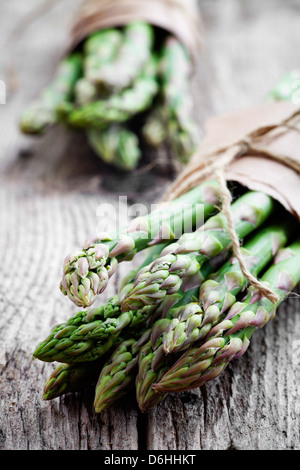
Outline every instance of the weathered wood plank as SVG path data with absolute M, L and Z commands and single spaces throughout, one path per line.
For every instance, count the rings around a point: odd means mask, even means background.
M 37 9 L 34 0 L 19 2 L 12 0 L 1 7 L 1 38 L 0 79 L 5 79 L 8 85 L 7 105 L 0 106 L 0 242 L 1 264 L 0 299 L 0 449 L 149 449 L 153 450 L 238 449 L 300 449 L 300 411 L 299 298 L 290 298 L 279 310 L 276 319 L 265 328 L 255 334 L 246 356 L 230 365 L 221 377 L 198 390 L 170 396 L 148 415 L 139 414 L 133 396 L 120 401 L 115 407 L 99 416 L 93 412 L 93 389 L 47 402 L 41 400 L 43 386 L 54 365 L 32 361 L 33 349 L 55 324 L 63 321 L 77 310 L 58 291 L 62 259 L 69 251 L 80 244 L 102 223 L 111 222 L 99 218 L 99 205 L 106 201 L 117 207 L 119 194 L 128 195 L 128 203 L 140 201 L 148 203 L 158 201 L 169 179 L 154 172 L 139 172 L 126 176 L 116 173 L 103 165 L 90 151 L 83 136 L 56 129 L 37 141 L 20 135 L 17 126 L 18 117 L 23 107 L 49 79 L 59 59 L 75 9 L 80 2 L 49 0 Z M 261 102 L 268 91 L 285 72 L 298 65 L 294 48 L 300 41 L 298 22 L 299 2 L 291 0 L 285 2 L 273 1 L 271 10 L 269 1 L 201 0 L 201 5 L 206 31 L 207 44 L 200 61 L 198 73 L 199 101 L 199 117 L 201 121 L 214 112 L 221 112 Z M 105 299 L 116 291 L 120 279 L 117 275 L 105 294 Z M 128 265 L 121 265 L 120 276 L 127 271 Z

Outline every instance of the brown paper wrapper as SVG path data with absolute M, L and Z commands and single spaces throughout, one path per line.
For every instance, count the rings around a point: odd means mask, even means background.
M 171 200 L 191 189 L 205 179 L 211 179 L 215 177 L 217 169 L 225 163 L 224 172 L 227 181 L 234 181 L 252 190 L 262 191 L 269 195 L 279 202 L 300 221 L 300 106 L 289 102 L 278 102 L 265 104 L 247 109 L 238 110 L 224 115 L 213 117 L 207 121 L 205 128 L 205 136 L 200 146 L 199 151 L 195 154 L 186 168 L 178 177 L 166 193 L 164 200 Z
M 164 29 L 179 39 L 188 51 L 193 61 L 196 62 L 202 43 L 202 33 L 203 29 L 197 0 L 86 0 L 79 11 L 71 32 L 71 42 L 67 50 L 73 50 L 89 35 L 94 31 L 111 27 L 120 27 L 125 25 L 134 20 L 143 20 L 154 26 Z

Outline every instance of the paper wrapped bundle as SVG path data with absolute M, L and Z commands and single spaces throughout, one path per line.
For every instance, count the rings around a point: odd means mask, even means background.
M 193 156 L 189 164 L 167 191 L 165 195 L 165 200 L 171 200 L 188 191 L 207 178 L 214 178 L 221 170 L 227 181 L 235 181 L 250 189 L 262 191 L 279 201 L 290 213 L 300 220 L 300 110 L 299 105 L 288 102 L 268 103 L 214 117 L 206 122 L 205 136 L 198 150 Z
M 142 148 L 148 147 L 155 161 L 151 164 L 178 170 L 186 164 L 199 143 L 201 134 L 194 112 L 194 92 L 190 83 L 201 48 L 203 28 L 196 0 L 86 0 L 79 11 L 71 32 L 70 41 L 63 59 L 52 82 L 22 115 L 20 125 L 22 132 L 32 134 L 40 134 L 57 121 L 71 128 L 84 131 L 91 146 L 97 155 L 108 164 L 129 171 L 136 168 L 142 155 Z M 164 157 L 165 162 L 160 162 L 160 157 Z
M 142 20 L 149 24 L 160 28 L 166 31 L 179 40 L 185 47 L 195 63 L 197 62 L 199 51 L 201 49 L 203 40 L 203 27 L 201 23 L 201 18 L 197 0 L 144 0 L 141 2 L 138 0 L 88 0 L 84 2 L 72 29 L 70 49 L 74 49 L 77 45 L 95 31 L 113 27 L 121 27 L 134 21 Z

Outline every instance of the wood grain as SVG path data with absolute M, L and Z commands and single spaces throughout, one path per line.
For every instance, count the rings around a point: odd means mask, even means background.
M 7 83 L 7 104 L 0 106 L 0 240 L 1 266 L 0 299 L 0 450 L 147 450 L 300 449 L 300 334 L 299 297 L 295 294 L 280 307 L 277 317 L 261 331 L 256 332 L 246 355 L 238 361 L 231 363 L 221 377 L 198 390 L 172 395 L 146 416 L 137 410 L 134 396 L 127 397 L 100 416 L 93 412 L 93 389 L 47 402 L 42 401 L 42 389 L 54 366 L 32 360 L 32 352 L 39 341 L 47 335 L 51 327 L 72 315 L 76 310 L 58 289 L 63 259 L 67 253 L 77 247 L 101 224 L 111 223 L 99 217 L 99 205 L 108 202 L 117 207 L 119 195 L 126 195 L 129 204 L 141 201 L 147 203 L 158 201 L 169 181 L 168 176 L 147 170 L 147 156 L 140 169 L 131 175 L 124 176 L 103 165 L 89 149 L 83 135 L 69 133 L 59 127 L 40 139 L 26 138 L 19 133 L 17 124 L 22 108 L 50 79 L 66 42 L 73 15 L 80 0 L 44 1 L 38 9 L 34 0 L 12 0 L 1 6 L 1 39 L 0 78 Z M 282 75 L 299 64 L 294 45 L 300 43 L 299 2 L 290 0 L 284 2 L 263 0 L 201 0 L 200 4 L 206 30 L 206 48 L 199 59 L 199 69 L 197 75 L 199 123 L 214 113 L 259 103 Z M 131 267 L 130 263 L 121 266 L 105 294 L 105 298 L 115 293 L 121 276 Z

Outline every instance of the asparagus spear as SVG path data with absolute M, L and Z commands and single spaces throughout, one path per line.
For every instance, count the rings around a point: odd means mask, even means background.
M 42 361 L 46 362 L 50 362 L 71 363 L 69 364 L 88 362 L 92 362 L 102 357 L 118 344 L 120 331 L 114 332 L 115 329 L 113 324 L 112 329 L 112 334 L 109 334 L 109 329 L 107 328 L 103 335 L 104 337 L 106 334 L 106 339 L 98 342 L 95 337 L 89 339 L 86 335 L 81 342 L 79 338 L 64 338 L 60 341 L 59 332 L 54 332 L 49 335 L 44 342 L 40 343 L 34 354 L 34 358 L 37 358 Z
M 86 105 L 77 109 L 73 105 L 61 106 L 58 110 L 61 116 L 72 126 L 76 128 L 94 128 L 101 129 L 105 128 L 110 124 L 116 122 L 124 122 L 129 120 L 137 114 L 145 111 L 151 107 L 154 98 L 158 91 L 159 87 L 157 79 L 157 61 L 154 54 L 146 65 L 144 69 L 134 82 L 131 88 L 126 89 L 118 94 L 114 94 L 104 100 L 100 100 Z
M 143 329 L 148 327 L 164 312 L 175 304 L 181 296 L 178 293 L 168 299 L 159 306 L 145 307 L 141 310 L 122 313 L 120 308 L 116 304 L 118 297 L 116 296 L 110 299 L 108 303 L 88 311 L 83 311 L 68 319 L 68 321 L 58 325 L 53 328 L 45 340 L 40 342 L 33 354 L 33 357 L 45 362 L 80 363 L 93 361 L 101 357 L 114 346 L 114 344 L 119 342 L 119 336 L 122 335 L 125 339 L 137 334 Z M 113 313 L 109 317 L 109 311 Z M 115 305 L 117 308 L 110 308 Z
M 140 308 L 144 305 L 158 304 L 166 295 L 176 292 L 183 285 L 184 289 L 192 287 L 195 277 L 197 283 L 197 274 L 204 262 L 231 248 L 231 241 L 224 213 L 220 212 L 218 214 L 210 217 L 200 229 L 195 232 L 182 235 L 177 242 L 172 243 L 162 251 L 161 255 L 152 263 L 140 270 L 137 275 L 133 286 L 122 299 L 122 310 L 126 311 Z M 270 197 L 260 192 L 250 191 L 239 198 L 232 204 L 231 211 L 237 236 L 242 239 L 259 227 L 272 213 L 275 203 Z
M 242 272 L 238 262 L 236 258 L 232 258 L 220 268 L 220 269 L 201 285 L 200 290 L 199 301 L 176 310 L 172 309 L 169 314 L 170 324 L 163 338 L 163 350 L 167 353 L 178 352 L 187 349 L 191 344 L 204 338 L 209 332 L 211 328 L 221 320 L 222 316 L 236 301 L 236 296 L 245 289 L 248 283 Z M 291 227 L 289 223 L 279 225 L 274 225 L 268 226 L 262 229 L 247 242 L 241 250 L 243 254 L 247 267 L 252 274 L 257 278 L 260 273 L 271 261 L 280 248 L 285 245 L 291 232 Z
M 56 113 L 57 106 L 71 101 L 73 98 L 75 84 L 82 72 L 82 59 L 81 54 L 75 53 L 62 60 L 57 70 L 54 78 L 51 84 L 46 87 L 41 93 L 39 97 L 35 100 L 32 103 L 23 113 L 20 120 L 20 127 L 22 132 L 30 134 L 41 134 L 51 125 L 58 121 Z
M 280 101 L 284 100 L 288 101 L 299 100 L 300 78 L 300 70 L 293 70 L 285 75 L 277 84 L 274 89 L 269 92 L 267 96 L 268 101 Z
M 113 347 L 119 336 L 125 330 L 130 333 L 145 326 L 154 314 L 155 309 L 146 307 L 139 311 L 135 311 L 123 313 L 119 310 L 119 316 L 102 319 L 101 307 L 90 312 L 86 311 L 80 312 L 66 322 L 56 326 L 52 330 L 45 340 L 40 343 L 34 352 L 33 356 L 45 362 L 51 362 L 55 361 L 64 363 L 89 362 L 101 357 L 109 350 Z
M 141 352 L 144 356 L 137 384 L 137 390 L 138 404 L 143 411 L 148 411 L 165 398 L 166 393 L 159 393 L 152 385 L 159 381 L 168 371 L 183 350 L 189 348 L 192 343 L 198 344 L 207 335 L 214 325 L 221 321 L 222 315 L 218 309 L 219 317 L 210 315 L 206 317 L 198 300 L 199 288 L 187 292 L 175 306 L 170 309 L 163 319 L 156 322 L 153 328 L 152 336 L 154 340 L 146 345 Z M 277 252 L 286 242 L 291 231 L 287 223 L 285 227 L 273 226 L 264 228 L 247 243 L 242 251 L 248 256 L 249 266 L 252 273 L 257 275 L 274 257 Z M 211 277 L 220 281 L 220 286 L 223 281 L 225 293 L 221 300 L 217 295 L 214 299 L 216 303 L 220 301 L 218 307 L 222 306 L 222 313 L 234 303 L 235 295 L 247 286 L 247 281 L 243 276 L 236 260 L 231 259 L 227 262 Z M 232 290 L 226 299 L 226 288 L 231 285 Z M 211 281 L 205 281 L 200 288 L 200 292 L 205 284 Z M 156 365 L 151 365 L 154 360 Z M 207 278 L 207 274 L 202 277 Z M 228 277 L 226 283 L 226 274 Z
M 122 43 L 123 35 L 120 30 L 114 29 L 100 31 L 95 33 L 86 40 L 84 46 L 84 77 L 76 83 L 76 101 L 77 105 L 82 106 L 97 101 L 105 92 L 99 90 L 94 82 L 97 76 L 102 69 L 109 64 L 112 64 Z M 99 157 L 106 162 L 114 165 L 123 170 L 131 170 L 135 168 L 140 157 L 141 153 L 137 136 L 131 131 L 119 125 L 112 125 L 111 127 L 101 130 L 92 128 L 87 130 L 87 138 L 92 148 Z
M 97 408 L 99 412 L 98 405 L 101 410 L 107 407 L 106 400 L 112 403 L 117 400 L 121 391 L 125 393 L 126 387 L 130 388 L 130 381 L 126 381 L 126 385 L 120 383 L 118 390 L 112 390 L 115 379 L 116 370 L 112 371 L 109 366 L 111 362 L 109 359 L 105 360 L 105 356 L 97 359 L 97 355 L 95 352 L 93 360 L 84 362 L 78 361 L 67 364 L 63 363 L 58 365 L 45 384 L 43 399 L 49 400 L 70 392 L 80 391 L 98 380 L 99 390 L 97 387 Z M 179 296 L 174 295 L 160 308 L 146 319 L 145 324 L 137 324 L 133 327 L 126 334 L 132 338 L 124 340 L 120 335 L 116 340 L 114 346 L 116 349 L 114 354 L 125 344 L 134 343 L 131 349 L 132 357 L 132 361 L 137 356 L 140 349 L 148 337 L 147 333 L 152 324 L 156 321 L 158 316 L 163 316 L 178 300 Z M 103 381 L 104 375 L 108 370 L 104 369 L 107 365 L 110 375 L 110 380 L 106 376 L 105 383 Z M 106 304 L 103 309 L 103 319 L 109 314 Z M 129 374 L 129 369 L 126 368 L 125 375 Z M 131 375 L 134 385 L 135 376 Z M 120 379 L 120 368 L 118 376 Z
M 273 289 L 279 295 L 279 301 L 275 305 L 251 286 L 247 291 L 243 302 L 236 302 L 231 308 L 223 321 L 216 325 L 210 332 L 207 339 L 204 343 L 188 349 L 175 363 L 164 376 L 154 385 L 154 389 L 161 393 L 172 392 L 180 392 L 198 387 L 218 376 L 227 366 L 231 360 L 242 356 L 249 347 L 251 337 L 255 330 L 262 327 L 275 316 L 276 310 L 290 292 L 300 281 L 300 238 L 288 247 L 279 251 L 272 266 L 266 271 L 261 280 Z
M 96 87 L 88 80 L 84 77 L 81 77 L 76 83 L 74 88 L 75 102 L 77 106 L 83 106 L 89 103 L 91 103 L 97 100 L 98 98 L 98 93 Z
M 104 362 L 99 361 L 95 361 L 90 363 L 64 364 L 59 364 L 47 380 L 44 387 L 43 396 L 43 400 L 51 400 L 67 393 L 81 391 L 96 382 Z
M 156 148 L 162 145 L 166 140 L 166 134 L 167 136 L 165 120 L 164 111 L 162 104 L 159 105 L 149 112 L 142 130 L 142 133 L 146 143 L 152 147 Z
M 184 231 L 189 224 L 190 229 L 195 228 L 202 218 L 207 219 L 208 216 L 214 212 L 219 199 L 219 192 L 217 182 L 209 181 L 200 185 L 183 196 L 166 206 L 162 205 L 158 210 L 152 211 L 149 215 L 135 219 L 126 227 L 110 237 L 95 237 L 87 241 L 82 250 L 66 258 L 64 263 L 63 276 L 60 286 L 62 293 L 70 298 L 76 305 L 85 307 L 92 305 L 96 298 L 106 287 L 109 279 L 116 269 L 118 263 L 131 258 L 138 252 L 152 245 L 161 243 L 165 240 L 170 239 Z
M 134 132 L 119 125 L 113 125 L 105 130 L 91 129 L 87 130 L 88 141 L 95 152 L 101 159 L 107 163 L 112 164 L 118 168 L 128 171 L 132 170 L 136 167 L 141 154 L 138 138 Z
M 156 341 L 152 339 L 146 343 L 146 345 L 141 349 L 138 360 L 138 374 L 136 377 L 136 397 L 139 408 L 142 412 L 145 412 L 159 404 L 165 398 L 166 394 L 157 393 L 153 388 L 153 385 L 160 380 L 169 369 L 169 360 L 163 358 L 161 346 L 161 338 L 158 333 L 158 338 Z M 160 319 L 155 325 L 153 332 L 156 333 L 161 326 L 164 332 L 164 319 Z
M 98 87 L 110 90 L 114 93 L 117 93 L 132 85 L 132 84 L 140 74 L 147 63 L 150 59 L 152 52 L 152 48 L 154 41 L 154 32 L 152 26 L 141 21 L 136 21 L 124 26 L 123 41 L 117 52 L 115 59 L 103 67 L 99 67 L 93 76 L 93 80 Z
M 167 296 L 163 302 L 158 305 L 146 306 L 139 310 L 135 310 L 128 312 L 122 312 L 118 302 L 118 296 L 114 296 L 105 304 L 87 311 L 82 311 L 73 316 L 66 322 L 58 325 L 53 328 L 47 338 L 38 345 L 33 355 L 36 358 L 45 362 L 80 363 L 93 361 L 101 357 L 114 346 L 114 343 L 119 341 L 119 334 L 126 338 L 140 333 L 141 329 L 147 328 L 154 323 L 157 318 L 164 317 L 183 296 L 183 292 L 179 292 L 172 295 Z M 215 264 L 206 263 L 201 270 L 202 279 L 206 279 L 215 269 Z M 123 288 L 124 291 L 129 288 L 131 279 Z M 186 299 L 191 294 L 187 294 L 183 297 Z M 148 264 L 146 260 L 144 264 Z
M 123 38 L 121 31 L 114 29 L 106 29 L 91 34 L 85 41 L 83 45 L 83 77 L 75 84 L 75 101 L 77 106 L 83 106 L 97 100 L 101 97 L 103 98 L 107 96 L 107 93 L 100 91 L 94 83 L 95 77 L 100 69 L 114 60 Z
M 153 389 L 153 385 L 160 380 L 168 370 L 170 365 L 174 363 L 174 356 L 164 354 L 162 347 L 162 338 L 170 321 L 163 317 L 156 321 L 151 331 L 151 335 L 149 341 L 141 348 L 138 359 L 138 373 L 136 379 L 136 397 L 138 405 L 141 411 L 145 412 L 152 408 L 165 399 L 166 394 L 161 394 Z M 199 289 L 193 289 L 183 295 L 174 308 L 179 308 L 190 303 L 193 299 L 195 301 Z
M 86 39 L 83 46 L 84 60 L 84 76 L 90 83 L 94 85 L 98 75 L 104 66 L 113 63 L 123 42 L 123 33 L 119 30 L 115 28 L 109 28 L 104 30 L 94 32 Z
M 196 123 L 193 116 L 194 102 L 191 90 L 191 75 L 192 71 L 190 58 L 184 46 L 174 37 L 168 37 L 163 48 L 160 66 L 160 75 L 162 82 L 162 93 L 165 110 L 167 126 L 168 138 L 171 151 L 181 162 L 186 163 L 192 154 L 196 149 L 200 141 L 199 134 Z
M 151 330 L 149 329 L 143 332 L 138 340 L 134 339 L 129 339 L 122 342 L 116 349 L 110 358 L 106 363 L 102 369 L 96 386 L 94 403 L 95 411 L 99 413 L 106 409 L 134 388 L 136 376 L 138 371 L 138 354 L 150 335 Z
M 154 308 L 147 308 L 124 315 L 121 311 L 117 295 L 109 299 L 106 303 L 88 311 L 80 311 L 65 322 L 54 327 L 46 339 L 39 344 L 33 354 L 34 357 L 47 362 L 55 361 L 68 363 L 90 361 L 103 355 L 113 344 L 110 340 L 119 341 L 118 336 L 127 326 L 127 331 L 134 333 L 154 321 L 156 315 L 175 302 L 177 298 L 176 296 L 163 306 L 161 310 Z M 160 247 L 156 246 L 151 249 L 149 254 L 145 259 L 141 266 L 147 265 L 149 261 L 155 259 L 158 255 L 160 251 Z M 123 280 L 122 289 L 125 289 L 133 280 L 136 274 L 137 270 L 132 270 Z

